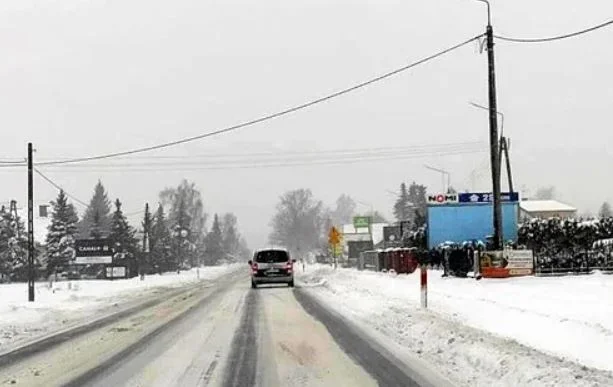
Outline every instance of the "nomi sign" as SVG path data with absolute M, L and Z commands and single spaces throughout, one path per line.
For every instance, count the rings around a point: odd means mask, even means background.
M 75 242 L 76 257 L 75 262 L 77 264 L 111 264 L 114 252 L 108 240 L 104 239 L 80 239 Z
M 432 195 L 427 195 L 426 199 L 428 204 L 431 205 L 445 204 L 452 203 L 458 203 L 459 199 L 457 194 L 436 194 Z

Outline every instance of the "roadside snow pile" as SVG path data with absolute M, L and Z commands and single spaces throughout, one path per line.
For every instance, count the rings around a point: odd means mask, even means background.
M 427 362 L 436 366 L 439 371 L 458 385 L 471 385 L 540 386 L 544 385 L 569 386 L 613 385 L 613 303 L 610 298 L 613 293 L 613 276 L 598 275 L 576 277 L 542 278 L 526 277 L 522 278 L 476 281 L 472 279 L 441 278 L 441 272 L 428 272 L 428 310 L 420 309 L 419 273 L 394 276 L 387 274 L 344 269 L 334 270 L 328 266 L 314 265 L 299 275 L 299 284 L 307 285 L 305 290 L 335 310 L 368 329 L 373 329 L 403 346 Z
M 111 280 L 86 280 L 54 282 L 50 289 L 48 282 L 37 282 L 35 288 L 35 302 L 27 302 L 27 283 L 4 284 L 0 285 L 0 351 L 8 347 L 45 334 L 81 320 L 94 318 L 97 314 L 109 312 L 127 302 L 172 288 L 177 288 L 202 281 L 215 279 L 223 275 L 242 268 L 245 264 L 233 264 L 222 266 L 208 267 L 183 271 L 179 274 L 171 272 L 160 275 L 147 275 L 143 282 L 138 278 Z

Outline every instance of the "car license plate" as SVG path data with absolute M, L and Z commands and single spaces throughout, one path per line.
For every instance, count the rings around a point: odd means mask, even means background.
M 269 268 L 268 273 L 278 273 L 279 271 L 280 270 L 276 269 L 272 268 L 274 269 L 270 269 Z

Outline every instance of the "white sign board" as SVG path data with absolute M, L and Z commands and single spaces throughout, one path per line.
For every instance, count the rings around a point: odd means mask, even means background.
M 504 250 L 504 256 L 507 261 L 507 267 L 511 276 L 515 276 L 528 275 L 532 274 L 534 266 L 533 263 L 533 254 L 532 250 Z
M 114 267 L 107 267 L 106 270 L 106 277 L 109 278 L 125 278 L 126 276 L 126 268 L 123 266 L 116 266 Z
M 86 256 L 76 257 L 75 259 L 75 263 L 78 264 L 111 264 L 112 262 L 112 256 L 108 255 L 110 256 Z

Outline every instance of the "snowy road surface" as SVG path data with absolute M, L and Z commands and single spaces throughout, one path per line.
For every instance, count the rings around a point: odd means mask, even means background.
M 532 277 L 475 281 L 471 279 L 441 278 L 440 272 L 430 272 L 428 280 L 428 310 L 420 308 L 420 282 L 418 273 L 407 275 L 395 275 L 346 269 L 333 270 L 330 266 L 312 265 L 307 267 L 307 271 L 298 273 L 297 282 L 305 292 L 338 313 L 376 335 L 377 341 L 388 340 L 399 345 L 396 353 L 408 352 L 433 366 L 459 386 L 613 386 L 613 304 L 608 296 L 613 290 L 613 276 L 600 275 L 554 278 L 536 278 Z
M 36 302 L 27 302 L 27 285 L 23 283 L 0 284 L 0 353 L 72 325 L 79 325 L 100 315 L 115 312 L 130 303 L 139 302 L 153 295 L 161 294 L 170 290 L 192 285 L 204 281 L 211 281 L 240 268 L 235 264 L 182 271 L 179 275 L 174 272 L 157 275 L 147 275 L 144 281 L 137 278 L 110 281 L 104 280 L 90 280 L 54 282 L 50 287 L 48 282 L 36 282 Z
M 370 341 L 333 313 L 323 308 L 302 290 L 284 287 L 262 287 L 252 291 L 246 272 L 237 274 L 175 298 L 97 331 L 88 334 L 0 370 L 0 385 L 29 386 L 248 386 L 391 386 L 445 385 L 443 381 L 432 374 L 432 382 L 428 383 L 422 374 L 413 374 L 409 365 L 396 358 L 379 345 Z

